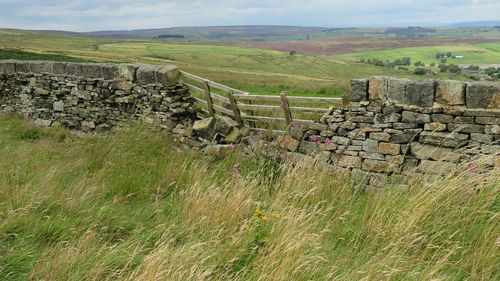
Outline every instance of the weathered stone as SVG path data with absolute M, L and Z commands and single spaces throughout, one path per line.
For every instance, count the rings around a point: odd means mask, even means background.
M 411 123 L 413 124 L 405 123 L 393 123 L 392 126 L 392 128 L 399 130 L 406 129 L 410 129 L 417 128 L 418 126 L 418 124 Z
M 435 80 L 421 80 L 419 81 L 413 81 L 406 83 L 406 100 L 408 104 L 413 105 L 425 107 L 429 107 L 433 106 L 434 102 Z
M 319 150 L 324 151 L 333 151 L 337 149 L 339 147 L 336 144 L 332 143 L 323 143 L 318 146 L 318 148 Z
M 465 116 L 484 117 L 491 117 L 500 118 L 500 112 L 499 110 L 483 109 L 468 109 L 463 112 L 464 117 Z
M 239 125 L 236 121 L 226 116 L 216 116 L 215 119 L 214 129 L 216 133 L 218 133 L 224 136 L 227 136 L 234 127 L 238 127 Z
M 302 141 L 299 146 L 299 152 L 308 155 L 312 155 L 317 150 L 318 146 L 318 145 L 316 142 Z
M 138 83 L 143 85 L 152 84 L 158 83 L 158 80 L 156 76 L 156 71 L 157 67 L 150 66 L 146 65 L 139 65 L 139 66 L 136 71 L 136 78 Z
M 370 76 L 369 79 L 368 91 L 370 100 L 379 100 L 384 101 L 387 99 L 388 93 L 388 82 L 390 78 L 391 77 L 379 76 Z
M 471 133 L 471 140 L 476 142 L 488 144 L 493 142 L 494 140 L 494 136 L 492 135 L 475 133 Z
M 392 164 L 401 165 L 404 163 L 405 157 L 404 155 L 386 155 L 385 157 L 386 161 L 387 161 Z
M 360 157 L 356 156 L 354 156 L 342 155 L 339 159 L 338 164 L 340 167 L 351 168 L 361 168 L 361 166 L 362 162 Z
M 16 60 L 15 65 L 16 72 L 26 73 L 30 73 L 29 61 L 17 61 Z
M 277 143 L 279 147 L 292 151 L 296 151 L 298 149 L 300 142 L 290 137 L 290 136 L 285 135 L 283 136 L 278 136 L 276 139 L 276 143 Z
M 388 184 L 388 176 L 385 174 L 375 173 L 371 173 L 369 183 L 370 186 L 377 187 L 382 187 Z
M 390 123 L 397 122 L 401 121 L 401 115 L 397 113 L 391 113 L 387 114 L 376 114 L 374 119 L 376 124 L 383 123 Z
M 130 64 L 119 64 L 117 68 L 117 75 L 114 77 L 124 79 L 128 81 L 135 81 L 136 77 L 136 72 L 137 66 Z
M 213 117 L 208 117 L 210 118 L 206 118 L 199 120 L 195 121 L 192 128 L 195 132 L 196 133 L 201 136 L 207 136 L 211 134 L 212 133 L 215 122 L 215 118 Z
M 63 112 L 64 110 L 64 102 L 60 101 L 58 101 L 53 103 L 53 107 L 54 111 L 59 112 Z
M 210 145 L 205 148 L 205 153 L 208 155 L 219 157 L 223 157 L 227 155 L 233 150 L 233 146 L 231 145 Z
M 424 130 L 427 131 L 445 131 L 447 127 L 446 124 L 434 122 L 435 123 L 428 123 L 424 124 Z
M 54 73 L 53 67 L 54 63 L 53 62 L 45 61 L 30 61 L 29 64 L 30 72 L 39 74 L 46 73 Z
M 451 132 L 470 133 L 483 133 L 484 131 L 484 127 L 483 125 L 469 124 L 459 124 L 451 123 L 449 124 L 448 125 L 448 130 Z
M 447 105 L 465 105 L 465 95 L 466 83 L 457 81 L 445 80 L 439 80 L 436 84 L 436 94 L 435 101 L 442 104 Z
M 370 159 L 366 159 L 363 161 L 362 168 L 363 170 L 373 172 L 386 172 L 384 173 L 390 172 L 394 172 L 398 170 L 396 165 L 392 164 L 387 161 L 375 160 Z
M 387 133 L 381 132 L 372 132 L 371 134 L 370 132 L 369 138 L 374 140 L 386 142 L 389 142 L 391 135 Z
M 454 133 L 438 132 L 431 132 L 423 131 L 420 135 L 419 141 L 424 144 L 429 144 L 437 146 L 449 147 L 454 148 L 462 146 L 466 144 L 469 137 L 465 134 Z
M 402 116 L 402 122 L 406 123 L 423 124 L 431 122 L 431 119 L 429 114 L 415 113 L 417 112 L 407 111 L 403 111 Z
M 2 61 L 1 63 L 0 72 L 7 74 L 12 74 L 16 72 L 15 62 L 11 60 L 6 60 L 8 61 Z
M 123 80 L 115 80 L 110 83 L 109 88 L 111 90 L 117 90 L 130 91 L 133 87 L 133 86 L 132 82 Z
M 33 93 L 36 95 L 42 96 L 46 96 L 49 95 L 50 91 L 46 89 L 37 87 L 35 89 L 34 87 Z
M 466 92 L 466 104 L 468 108 L 496 109 L 500 109 L 500 83 L 494 82 L 472 82 L 468 84 Z
M 176 65 L 167 65 L 162 67 L 157 70 L 157 75 L 158 83 L 162 83 L 165 87 L 172 86 L 178 83 L 179 81 L 180 73 Z
M 404 109 L 401 106 L 397 105 L 388 105 L 390 106 L 385 106 L 382 110 L 383 113 L 386 114 L 395 113 L 399 113 Z
M 383 142 L 379 143 L 379 153 L 384 154 L 392 155 L 396 155 L 400 154 L 401 148 L 402 147 L 398 144 L 395 144 Z
M 371 139 L 368 139 L 363 142 L 363 150 L 367 152 L 378 152 L 378 146 L 379 142 L 375 140 Z
M 399 79 L 391 78 L 388 82 L 388 94 L 387 101 L 391 103 L 399 104 L 403 104 L 407 102 L 406 99 L 406 84 L 410 82 L 410 80 L 406 79 Z
M 362 158 L 367 159 L 381 160 L 385 160 L 385 156 L 384 155 L 377 152 L 366 152 L 362 151 L 358 153 Z
M 455 117 L 453 123 L 466 124 L 470 124 L 474 123 L 474 117 L 470 117 L 458 116 L 459 117 Z
M 444 124 L 453 122 L 454 118 L 455 117 L 445 114 L 432 114 L 431 117 L 432 122 L 444 123 L 446 123 Z
M 359 101 L 363 101 L 367 100 L 368 96 L 368 80 L 366 79 L 354 79 L 350 81 L 351 87 L 351 89 L 349 97 L 350 101 L 358 102 Z
M 500 125 L 500 118 L 490 117 L 476 117 L 476 123 L 481 124 L 496 125 Z
M 487 134 L 496 135 L 500 134 L 500 125 L 485 125 L 485 133 Z
M 229 144 L 233 143 L 237 143 L 240 139 L 241 138 L 241 134 L 239 128 L 235 127 L 234 127 L 229 134 L 225 137 L 224 141 Z
M 418 137 L 418 134 L 410 133 L 399 133 L 397 134 L 392 134 L 390 140 L 391 143 L 398 144 L 402 144 L 411 142 L 414 139 Z
M 412 155 L 418 159 L 425 160 L 444 160 L 452 162 L 457 162 L 460 158 L 460 154 L 452 151 L 452 149 L 440 147 L 429 145 L 424 145 L 418 142 L 412 142 L 410 147 Z
M 351 141 L 351 140 L 345 137 L 332 137 L 332 142 L 339 145 L 348 145 Z

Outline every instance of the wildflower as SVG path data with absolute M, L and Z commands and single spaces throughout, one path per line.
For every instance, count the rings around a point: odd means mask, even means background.
M 315 143 L 318 139 L 317 135 L 313 134 L 311 137 L 312 141 L 315 141 Z
M 275 213 L 274 216 L 276 219 L 280 219 L 281 218 L 281 214 L 279 213 Z
M 269 217 L 265 215 L 262 217 L 262 221 L 265 223 L 268 223 L 269 221 Z
M 240 173 L 240 165 L 241 164 L 237 163 L 233 165 L 232 170 L 233 173 L 238 174 Z
M 304 140 L 308 138 L 308 134 L 306 133 L 305 133 L 303 138 Z
M 327 138 L 326 143 L 330 145 L 333 144 L 333 140 L 332 139 L 328 139 Z
M 236 147 L 234 143 L 230 143 L 232 144 L 229 144 L 229 147 L 232 149 Z
M 475 172 L 477 169 L 477 165 L 474 163 L 470 163 L 467 167 L 467 171 L 470 172 Z

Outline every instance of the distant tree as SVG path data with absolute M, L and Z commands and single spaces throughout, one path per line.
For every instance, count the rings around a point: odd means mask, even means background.
M 434 63 L 433 61 L 430 65 L 431 67 L 435 67 L 436 65 L 435 61 Z
M 450 58 L 451 56 L 452 58 L 452 52 L 447 52 L 446 55 L 446 57 Z
M 440 72 L 447 72 L 448 70 L 448 65 L 447 65 L 443 63 L 439 65 Z
M 417 61 L 417 63 L 416 61 L 414 65 L 417 66 L 425 66 L 425 64 L 421 61 Z
M 443 57 L 444 58 L 441 58 L 440 62 L 442 63 L 446 63 L 447 61 L 447 59 Z
M 289 53 L 290 56 L 293 56 L 297 54 L 298 53 L 294 50 L 291 50 Z
M 459 73 L 461 72 L 461 68 L 458 65 L 452 64 L 448 66 L 448 71 L 454 73 Z
M 419 75 L 425 75 L 427 72 L 427 70 L 423 68 L 417 68 L 414 70 L 414 74 Z
M 468 68 L 469 70 L 478 71 L 480 70 L 479 66 L 470 65 Z

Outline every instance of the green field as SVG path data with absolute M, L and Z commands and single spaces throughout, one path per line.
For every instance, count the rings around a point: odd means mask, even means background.
M 13 30 L 0 30 L 0 48 L 20 50 L 33 53 L 61 55 L 83 60 L 121 62 L 136 62 L 158 64 L 175 63 L 183 70 L 244 90 L 259 94 L 277 93 L 283 90 L 288 91 L 290 95 L 337 96 L 348 91 L 349 79 L 365 77 L 372 75 L 388 75 L 402 77 L 413 77 L 411 73 L 351 62 L 343 58 L 328 56 L 314 56 L 298 55 L 292 56 L 287 53 L 242 47 L 228 46 L 186 45 L 170 44 L 141 40 L 124 40 L 71 35 L 65 35 Z M 436 78 L 460 78 L 460 76 L 448 74 L 441 74 Z
M 0 280 L 76 280 L 297 280 L 496 280 L 500 279 L 498 238 L 500 234 L 498 183 L 498 173 L 478 175 L 465 172 L 457 176 L 435 179 L 431 176 L 411 183 L 408 189 L 388 188 L 383 192 L 359 192 L 360 187 L 346 175 L 329 167 L 316 166 L 307 161 L 293 165 L 280 165 L 261 156 L 245 156 L 237 149 L 223 160 L 191 151 L 180 151 L 160 133 L 133 124 L 104 136 L 73 137 L 68 131 L 58 128 L 47 130 L 36 128 L 17 118 L 0 115 Z
M 455 55 L 463 56 L 463 58 L 448 58 L 446 63 L 453 64 L 469 64 L 473 65 L 484 64 L 500 64 L 500 42 L 496 43 L 467 44 L 451 46 L 415 47 L 411 48 L 403 48 L 388 50 L 364 52 L 353 53 L 340 56 L 341 58 L 352 61 L 359 61 L 360 59 L 375 58 L 392 61 L 399 58 L 406 57 L 411 57 L 413 63 L 419 61 L 421 61 L 427 64 L 434 63 L 439 64 L 440 60 L 435 57 L 436 53 L 444 53 L 451 52 Z

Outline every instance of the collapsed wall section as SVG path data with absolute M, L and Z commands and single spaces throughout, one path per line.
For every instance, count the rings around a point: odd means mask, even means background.
M 40 61 L 21 61 L 9 60 L 0 62 L 0 112 L 20 114 L 35 121 L 37 125 L 49 127 L 59 124 L 69 128 L 86 132 L 97 131 L 105 131 L 128 120 L 141 118 L 148 123 L 170 130 L 178 124 L 188 122 L 194 119 L 196 115 L 193 98 L 189 94 L 189 90 L 179 81 L 179 71 L 175 65 L 160 66 L 125 64 L 77 63 Z

